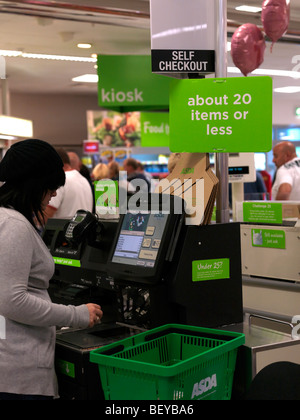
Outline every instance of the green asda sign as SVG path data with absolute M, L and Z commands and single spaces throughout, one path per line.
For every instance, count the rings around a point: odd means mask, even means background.
M 169 134 L 170 130 L 169 125 L 169 112 L 142 112 L 141 115 L 141 145 L 144 147 L 169 147 Z
M 230 278 L 230 259 L 211 259 L 209 260 L 201 260 L 192 262 L 192 282 L 215 280 L 222 279 L 226 279 Z
M 227 152 L 237 153 L 242 152 L 269 152 L 272 148 L 272 79 L 268 77 L 245 77 L 241 78 L 208 79 L 194 80 L 178 80 L 172 81 L 170 92 L 170 148 L 172 152 L 206 153 Z
M 286 240 L 285 231 L 281 230 L 263 229 L 253 229 L 251 230 L 252 238 L 252 246 L 255 247 L 274 248 L 281 249 L 285 249 L 286 247 Z
M 158 109 L 169 109 L 169 94 L 170 78 L 164 76 L 152 74 L 152 69 L 151 56 L 140 55 L 134 56 L 130 55 L 102 55 L 98 57 L 98 74 L 99 78 L 98 87 L 98 102 L 99 106 L 107 109 L 111 109 L 122 112 Z
M 251 223 L 263 223 L 282 224 L 283 217 L 282 216 L 282 203 L 264 202 L 243 202 L 243 221 Z

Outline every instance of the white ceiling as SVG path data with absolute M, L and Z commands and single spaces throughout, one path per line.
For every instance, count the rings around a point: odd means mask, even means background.
M 21 50 L 25 52 L 76 56 L 81 55 L 89 57 L 91 53 L 106 54 L 150 54 L 151 50 L 150 41 L 150 23 L 149 0 L 80 0 L 52 1 L 44 2 L 31 0 L 19 1 L 0 1 L 0 49 L 11 50 Z M 76 63 L 20 58 L 6 58 L 6 69 L 9 91 L 37 93 L 41 92 L 86 93 L 97 94 L 97 86 L 93 84 L 83 84 L 71 82 L 72 77 L 88 73 L 95 73 L 94 63 Z M 294 56 L 299 56 L 300 65 L 300 0 L 291 0 L 291 20 L 288 33 L 282 42 L 277 42 L 271 54 L 269 41 L 265 54 L 265 59 L 261 68 L 272 68 L 292 71 L 296 64 L 292 62 Z M 234 11 L 234 7 L 243 4 L 262 6 L 262 0 L 228 0 L 227 12 L 228 16 L 228 33 L 231 34 L 240 24 L 252 22 L 261 27 L 260 14 L 254 15 Z M 300 79 L 274 77 L 274 86 L 278 87 L 290 85 L 300 86 Z M 90 42 L 93 46 L 91 50 L 80 50 L 75 46 L 79 42 Z M 228 65 L 233 66 L 230 54 L 228 54 Z

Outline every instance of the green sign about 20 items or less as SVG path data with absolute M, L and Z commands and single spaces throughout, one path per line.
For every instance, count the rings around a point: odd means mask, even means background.
M 207 153 L 222 152 L 226 153 L 251 152 L 269 152 L 272 147 L 272 79 L 268 77 L 246 77 L 241 78 L 210 79 L 190 80 L 176 80 L 172 82 L 170 94 L 170 148 L 172 152 Z

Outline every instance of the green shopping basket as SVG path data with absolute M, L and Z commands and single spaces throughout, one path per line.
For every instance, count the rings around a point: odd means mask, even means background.
M 243 334 L 219 330 L 182 325 L 172 324 L 157 328 L 91 351 L 90 356 L 90 361 L 98 365 L 105 400 L 227 400 L 231 399 L 232 385 L 238 347 L 244 344 L 246 338 Z

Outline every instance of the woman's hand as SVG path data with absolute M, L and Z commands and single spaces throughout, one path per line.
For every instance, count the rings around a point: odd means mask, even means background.
M 93 327 L 96 324 L 100 323 L 100 321 L 103 315 L 103 313 L 100 306 L 92 303 L 90 303 L 86 305 L 88 307 L 90 318 L 89 327 Z

